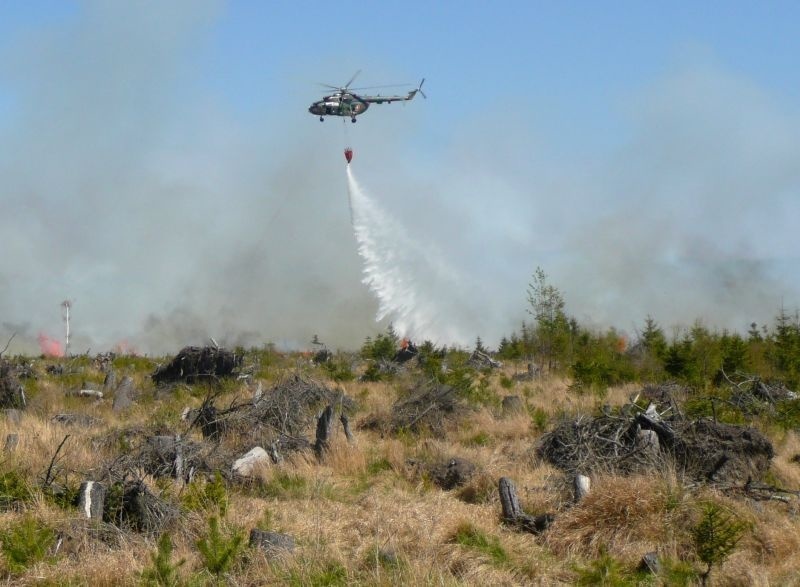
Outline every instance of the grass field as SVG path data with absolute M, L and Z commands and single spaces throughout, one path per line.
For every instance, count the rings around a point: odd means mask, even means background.
M 381 382 L 332 381 L 331 371 L 313 365 L 302 355 L 274 353 L 258 365 L 250 382 L 231 380 L 217 387 L 217 406 L 248 400 L 257 381 L 267 390 L 286 373 L 300 373 L 354 398 L 359 406 L 350 419 L 356 442 L 348 443 L 340 426 L 334 426 L 330 447 L 320 461 L 311 450 L 292 453 L 281 464 L 266 464 L 247 480 L 198 472 L 191 483 L 137 472 L 154 494 L 176 507 L 180 515 L 165 528 L 174 550 L 157 561 L 159 534 L 137 532 L 105 522 L 88 522 L 74 505 L 74 492 L 83 480 L 98 479 L 105 468 L 127 450 L 125 430 L 145 434 L 177 434 L 201 442 L 201 434 L 179 418 L 185 407 L 199 407 L 210 386 L 177 384 L 169 393 L 157 391 L 149 377 L 157 362 L 144 358 L 118 357 L 112 362 L 118 377 L 131 376 L 141 396 L 130 410 L 115 413 L 109 396 L 99 400 L 67 395 L 86 384 L 101 384 L 105 375 L 91 359 L 36 359 L 36 379 L 23 379 L 28 403 L 18 423 L 11 416 L 0 419 L 0 440 L 18 434 L 18 446 L 0 456 L 0 530 L 2 575 L 7 585 L 135 585 L 139 584 L 312 585 L 513 585 L 521 584 L 698 585 L 705 569 L 694 538 L 706 504 L 713 504 L 744 528 L 741 539 L 709 576 L 714 585 L 800 585 L 800 527 L 797 498 L 787 493 L 785 500 L 755 501 L 712 486 L 688 483 L 672 468 L 631 476 L 594 474 L 590 496 L 573 506 L 569 477 L 535 457 L 536 439 L 562 418 L 624 404 L 639 388 L 635 385 L 616 386 L 601 395 L 571 392 L 568 379 L 552 375 L 514 383 L 512 376 L 525 370 L 523 364 L 509 364 L 481 375 L 482 399 L 438 433 L 366 429 L 361 425 L 378 415 L 387 416 L 417 374 L 411 371 Z M 799 433 L 756 422 L 773 443 L 776 455 L 768 475 L 770 484 L 789 489 L 800 488 Z M 554 525 L 538 537 L 503 525 L 496 483 L 501 476 L 513 478 L 526 513 L 556 513 Z M 423 468 L 408 463 L 433 463 L 459 456 L 477 464 L 477 472 L 464 486 L 446 491 L 439 488 Z M 252 527 L 290 534 L 297 545 L 292 553 L 272 555 L 246 545 Z M 99 419 L 94 427 L 66 426 L 51 421 L 53 414 L 81 412 Z M 663 567 L 657 576 L 637 570 L 644 553 L 657 551 Z M 525 411 L 504 416 L 498 402 L 505 395 L 521 396 Z M 209 560 L 197 543 L 214 545 L 217 554 L 231 546 L 228 560 Z M 47 374 L 47 365 L 65 364 L 65 375 Z M 219 451 L 238 444 L 230 435 L 221 438 Z M 48 468 L 54 481 L 43 488 Z M 220 520 L 216 535 L 211 518 Z

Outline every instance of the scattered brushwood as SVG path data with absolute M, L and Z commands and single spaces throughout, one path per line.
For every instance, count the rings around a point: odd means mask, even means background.
M 689 396 L 690 392 L 689 388 L 680 385 L 674 382 L 669 382 L 656 385 L 652 384 L 645 385 L 639 393 L 631 400 L 635 403 L 640 398 L 649 402 L 655 406 L 659 406 L 659 411 L 671 414 L 681 414 L 680 406 L 684 403 Z
M 199 443 L 182 439 L 179 434 L 172 436 L 161 435 L 147 437 L 145 440 L 132 455 L 131 465 L 156 477 L 172 477 L 178 479 L 186 478 L 190 472 L 203 468 L 203 453 L 204 446 Z
M 319 365 L 328 363 L 333 357 L 333 353 L 329 350 L 326 347 L 315 352 L 312 358 L 312 363 Z
M 800 398 L 796 392 L 787 388 L 783 382 L 767 382 L 755 375 L 735 374 L 729 377 L 722 369 L 719 374 L 731 387 L 730 403 L 744 414 L 750 416 L 766 413 L 773 416 L 776 412 L 776 406 L 782 402 L 788 402 Z
M 96 354 L 92 360 L 92 366 L 97 370 L 105 372 L 109 371 L 113 362 L 116 357 L 116 353 L 109 351 L 110 352 Z
M 226 408 L 217 408 L 215 404 L 216 396 L 208 396 L 199 408 L 187 415 L 191 426 L 199 427 L 205 438 L 216 440 L 225 437 L 231 440 L 231 446 L 237 450 L 248 449 L 255 445 L 263 446 L 276 462 L 281 459 L 281 454 L 308 448 L 312 445 L 306 438 L 316 424 L 317 416 L 325 406 L 331 406 L 342 415 L 355 412 L 356 406 L 353 399 L 339 391 L 333 390 L 316 381 L 294 373 L 280 381 L 270 390 L 261 393 L 251 401 L 241 402 L 235 400 Z
M 546 461 L 567 472 L 611 472 L 623 474 L 660 469 L 667 458 L 674 462 L 677 470 L 691 480 L 714 483 L 742 483 L 749 479 L 760 480 L 768 469 L 774 453 L 771 443 L 759 432 L 752 428 L 722 423 L 709 419 L 690 420 L 678 414 L 659 413 L 652 403 L 646 411 L 635 404 L 629 404 L 616 413 L 606 410 L 603 414 L 594 417 L 582 415 L 572 420 L 563 421 L 539 440 L 536 453 Z
M 478 349 L 475 349 L 468 360 L 468 364 L 475 369 L 479 370 L 490 369 L 494 369 L 502 367 L 502 363 L 494 359 L 487 353 Z
M 14 366 L 10 362 L 0 358 L 0 409 L 24 409 L 27 403 L 23 388 L 16 376 Z
M 151 534 L 159 534 L 171 523 L 179 519 L 180 512 L 178 507 L 156 495 L 141 479 L 127 479 L 113 485 L 107 497 L 107 507 L 104 516 L 106 521 L 118 527 Z
M 182 349 L 168 364 L 159 366 L 151 376 L 154 383 L 158 384 L 182 381 L 190 383 L 206 380 L 233 376 L 235 369 L 241 365 L 242 357 L 232 352 L 217 346 L 196 347 L 189 346 Z
M 316 415 L 326 405 L 336 406 L 342 413 L 353 413 L 357 406 L 353 399 L 339 391 L 333 390 L 314 380 L 297 374 L 292 374 L 279 382 L 270 390 L 262 394 L 260 399 L 253 406 L 253 414 L 262 425 L 267 425 L 279 433 L 289 436 L 300 436 L 316 421 Z
M 417 384 L 406 397 L 399 399 L 394 403 L 388 416 L 373 415 L 364 422 L 362 426 L 368 429 L 377 429 L 391 433 L 396 433 L 402 430 L 417 432 L 428 431 L 434 434 L 443 434 L 446 430 L 448 422 L 455 423 L 470 410 L 459 396 L 456 389 L 450 386 L 431 381 Z

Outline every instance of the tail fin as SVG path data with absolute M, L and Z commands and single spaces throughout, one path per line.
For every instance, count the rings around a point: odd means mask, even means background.
M 421 94 L 423 98 L 427 99 L 427 97 L 425 93 L 421 90 L 423 84 L 425 80 L 425 78 L 423 78 L 417 88 L 409 92 L 406 99 L 408 100 L 412 100 L 418 92 L 419 93 Z

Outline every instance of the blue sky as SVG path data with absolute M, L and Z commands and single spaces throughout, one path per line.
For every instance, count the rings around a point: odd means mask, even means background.
M 633 330 L 649 313 L 665 324 L 684 324 L 700 317 L 714 325 L 742 329 L 753 320 L 768 322 L 780 304 L 799 304 L 798 238 L 792 220 L 800 215 L 800 75 L 798 71 L 800 4 L 793 2 L 473 2 L 321 3 L 182 1 L 168 2 L 61 1 L 0 2 L 0 172 L 6 179 L 0 198 L 7 213 L 0 225 L 15 256 L 0 263 L 0 332 L 59 329 L 58 302 L 73 297 L 77 333 L 102 346 L 126 337 L 155 349 L 154 336 L 189 343 L 210 334 L 299 344 L 316 331 L 354 345 L 373 329 L 377 302 L 361 282 L 361 268 L 349 227 L 340 147 L 349 142 L 356 150 L 354 168 L 361 184 L 417 242 L 435 249 L 463 279 L 457 292 L 430 291 L 430 297 L 464 297 L 443 306 L 448 318 L 491 342 L 524 318 L 526 281 L 538 264 L 565 290 L 569 310 L 588 323 Z M 372 108 L 354 125 L 317 121 L 306 108 L 325 91 L 317 83 L 343 83 L 360 68 L 359 85 L 424 82 L 429 99 Z M 241 287 L 221 286 L 220 274 Z M 12 282 L 29 284 L 15 293 Z
M 172 10 L 207 11 L 209 23 L 185 58 L 193 63 L 197 77 L 194 81 L 217 93 L 243 118 L 270 106 L 275 96 L 290 89 L 300 104 L 315 98 L 315 79 L 305 79 L 306 71 L 321 75 L 326 83 L 344 82 L 356 69 L 363 69 L 360 81 L 367 85 L 415 81 L 424 76 L 435 99 L 422 113 L 434 136 L 445 134 L 476 109 L 491 110 L 493 104 L 519 103 L 520 116 L 547 121 L 557 119 L 566 135 L 574 136 L 576 127 L 587 141 L 611 140 L 625 129 L 615 128 L 622 96 L 689 62 L 704 58 L 755 81 L 791 103 L 800 97 L 800 79 L 794 60 L 800 49 L 796 26 L 800 15 L 800 5 L 794 2 L 460 2 L 363 3 L 351 10 L 329 3 L 310 3 L 300 7 L 292 3 L 239 1 L 192 5 L 187 3 Z M 79 19 L 92 6 L 65 0 L 3 3 L 0 7 L 0 46 L 14 42 L 15 37 Z M 158 14 L 162 2 L 118 2 Z

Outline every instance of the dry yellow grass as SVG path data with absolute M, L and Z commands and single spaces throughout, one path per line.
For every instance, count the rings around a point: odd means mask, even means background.
M 350 445 L 338 426 L 322 463 L 311 453 L 291 456 L 283 464 L 263 466 L 253 481 L 228 483 L 230 503 L 223 530 L 248 532 L 254 526 L 294 535 L 298 546 L 292 555 L 275 558 L 250 550 L 225 581 L 232 585 L 321 584 L 322 577 L 333 578 L 331 584 L 382 585 L 573 585 L 581 568 L 605 551 L 632 568 L 645 551 L 656 550 L 667 559 L 692 561 L 690 532 L 698 499 L 719 499 L 752 524 L 752 530 L 731 558 L 714 574 L 716 585 L 792 584 L 800 566 L 795 559 L 800 547 L 800 522 L 789 505 L 777 502 L 754 504 L 703 489 L 684 489 L 670 470 L 650 476 L 594 476 L 591 495 L 580 504 L 572 506 L 570 482 L 560 471 L 536 460 L 533 448 L 541 432 L 534 416 L 539 411 L 551 424 L 563 414 L 594 410 L 604 403 L 620 406 L 638 389 L 634 386 L 614 387 L 602 400 L 590 394 L 575 395 L 564 378 L 544 377 L 508 388 L 499 386 L 497 377 L 490 386 L 499 395 L 521 395 L 527 411 L 505 417 L 497 407 L 477 409 L 444 436 L 384 435 L 358 427 L 371 414 L 388 414 L 398 394 L 397 385 L 384 383 L 346 383 L 340 388 L 358 399 L 362 410 L 351 420 L 357 440 Z M 21 437 L 17 451 L 3 457 L 2 468 L 21 470 L 31 482 L 41 477 L 61 440 L 70 433 L 60 464 L 76 483 L 113 457 L 116 447 L 102 440 L 112 430 L 162 421 L 181 428 L 177 416 L 184 406 L 198 406 L 203 398 L 181 391 L 176 398 L 156 400 L 146 396 L 138 406 L 122 414 L 112 413 L 110 398 L 94 403 L 83 398 L 65 398 L 60 386 L 43 381 L 20 425 L 0 418 L 0 438 L 15 432 Z M 155 537 L 121 532 L 116 543 L 93 537 L 74 510 L 62 510 L 39 495 L 22 508 L 70 538 L 54 562 L 36 564 L 21 575 L 5 579 L 11 584 L 134 585 L 155 549 Z M 521 533 L 502 524 L 496 486 L 501 475 L 514 479 L 523 508 L 530 514 L 556 512 L 556 523 L 541 537 Z M 409 459 L 429 462 L 456 456 L 475 462 L 482 471 L 463 488 L 444 492 L 408 463 Z M 206 534 L 209 511 L 186 512 L 173 531 L 175 558 L 187 560 L 180 573 L 187 579 L 203 567 L 194 542 Z M 800 487 L 800 467 L 790 459 L 800 452 L 800 437 L 794 432 L 777 437 L 774 475 L 787 487 Z M 98 428 L 63 427 L 50 421 L 52 414 L 77 410 L 104 419 Z M 495 557 L 478 547 L 461 544 L 453 538 L 461 526 L 473 528 L 504 553 Z M 15 524 L 23 512 L 2 512 L 0 529 Z M 219 400 L 223 405 L 235 396 L 248 397 L 249 390 L 240 386 Z M 393 551 L 397 564 L 383 561 L 380 552 Z M 185 489 L 179 481 L 167 485 L 175 496 Z M 166 484 L 144 477 L 153 489 Z

